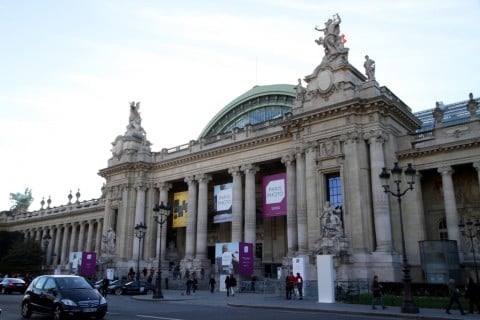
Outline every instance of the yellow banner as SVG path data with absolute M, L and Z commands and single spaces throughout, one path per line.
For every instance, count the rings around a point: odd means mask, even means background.
M 186 191 L 182 192 L 174 193 L 174 197 L 173 218 L 173 228 L 184 227 L 186 227 L 186 223 L 188 210 L 188 191 Z

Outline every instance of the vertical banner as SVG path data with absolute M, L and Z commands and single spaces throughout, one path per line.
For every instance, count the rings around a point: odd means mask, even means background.
M 180 192 L 174 193 L 173 219 L 173 223 L 172 227 L 175 228 L 182 227 L 186 227 L 186 223 L 188 211 L 188 191 L 183 191 L 185 192 Z
M 90 276 L 95 275 L 96 271 L 96 253 L 94 252 L 82 252 L 82 263 L 80 267 L 80 275 L 85 276 Z
M 280 173 L 274 175 L 264 176 L 262 182 L 262 192 L 263 214 L 264 217 L 269 217 L 282 216 L 287 214 L 286 193 L 286 173 Z
M 253 245 L 252 243 L 248 243 L 240 242 L 239 245 L 239 274 L 242 275 L 249 276 L 253 275 L 254 267 L 254 256 Z
M 80 270 L 80 267 L 82 263 L 82 252 L 70 252 L 69 254 L 69 258 L 70 272 L 74 274 L 78 274 Z
M 233 203 L 232 189 L 233 183 L 226 183 L 228 184 L 216 185 L 214 187 L 214 209 L 215 213 L 214 218 L 214 223 L 232 222 L 232 201 Z
M 219 274 L 227 275 L 232 274 L 237 275 L 239 272 L 239 242 L 228 242 L 226 243 L 217 243 L 215 247 L 216 266 L 217 266 Z

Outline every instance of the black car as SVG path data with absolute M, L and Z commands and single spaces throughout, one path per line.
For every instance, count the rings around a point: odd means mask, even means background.
M 152 284 L 148 282 L 142 281 L 132 281 L 126 283 L 122 286 L 120 290 L 116 290 L 115 293 L 116 295 L 125 294 L 153 294 L 155 291 L 155 286 Z
M 30 318 L 33 313 L 52 315 L 54 320 L 59 320 L 69 318 L 78 318 L 85 319 L 90 318 L 103 319 L 107 311 L 107 300 L 81 276 L 67 275 L 43 275 L 34 279 L 25 292 L 21 305 L 21 314 L 23 318 Z
M 19 278 L 3 278 L 0 282 L 0 292 L 4 294 L 9 294 L 13 292 L 24 293 L 27 287 L 27 285 L 25 281 Z
M 128 282 L 126 279 L 118 279 L 111 282 L 110 283 L 108 287 L 108 292 L 110 293 L 114 293 L 118 295 L 121 295 L 122 293 L 122 286 Z

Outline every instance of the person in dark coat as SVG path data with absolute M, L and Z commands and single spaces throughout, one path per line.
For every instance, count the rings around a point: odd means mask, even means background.
M 230 296 L 230 288 L 231 284 L 229 275 L 227 275 L 225 279 L 225 285 L 227 292 L 227 296 Z
M 454 303 L 457 305 L 462 315 L 466 314 L 463 309 L 459 300 L 460 293 L 456 286 L 454 278 L 450 278 L 448 285 L 448 289 L 450 298 L 449 303 L 446 309 L 446 314 L 451 314 L 450 311 L 451 308 Z
M 473 278 L 469 277 L 468 279 L 467 286 L 465 293 L 465 298 L 468 299 L 469 303 L 469 311 L 470 313 L 474 313 L 474 305 L 477 309 L 478 313 L 480 313 L 480 292 L 478 284 L 474 282 Z
M 209 282 L 210 288 L 210 292 L 213 293 L 214 293 L 214 289 L 216 284 L 216 280 L 215 280 L 214 276 L 211 276 Z
M 383 309 L 387 308 L 384 306 L 383 299 L 383 295 L 382 286 L 379 284 L 377 275 L 375 275 L 371 286 L 372 296 L 372 309 L 376 309 L 377 298 L 378 299 L 382 308 Z
M 108 287 L 110 283 L 109 279 L 105 277 L 102 282 L 102 295 L 105 297 L 107 297 L 108 289 Z

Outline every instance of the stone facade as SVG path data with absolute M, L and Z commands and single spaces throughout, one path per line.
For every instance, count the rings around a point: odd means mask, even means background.
M 212 248 L 219 242 L 241 241 L 253 243 L 257 249 L 255 272 L 263 276 L 278 265 L 289 269 L 292 257 L 306 257 L 308 279 L 315 278 L 315 258 L 317 254 L 334 254 L 338 280 L 369 279 L 374 273 L 386 281 L 401 281 L 402 255 L 399 209 L 395 200 L 383 191 L 379 176 L 384 167 L 391 168 L 396 161 L 404 169 L 410 162 L 417 170 L 415 186 L 402 199 L 406 250 L 414 281 L 425 281 L 419 241 L 454 240 L 458 245 L 458 254 L 466 272 L 472 272 L 473 262 L 472 252 L 457 226 L 462 221 L 480 219 L 480 122 L 477 98 L 450 105 L 437 104 L 437 108 L 416 114 L 386 87 L 380 85 L 372 75 L 368 78 L 348 62 L 348 49 L 339 44 L 338 39 L 326 34 L 324 39 L 317 41 L 319 45 L 329 41 L 323 60 L 304 80 L 306 84 L 271 86 L 256 87 L 236 99 L 209 124 L 200 138 L 175 148 L 152 151 L 138 111 L 139 103 L 130 103 L 131 114 L 126 133 L 115 138 L 107 168 L 99 170 L 105 180 L 104 193 L 100 199 L 11 216 L 5 211 L 0 217 L 0 230 L 20 231 L 39 241 L 47 232 L 53 238 L 48 248 L 48 265 L 67 271 L 66 257 L 70 251 L 95 251 L 105 264 L 107 260 L 123 275 L 140 255 L 142 269 L 156 267 L 160 242 L 165 270 L 170 262 L 192 271 L 213 270 Z M 287 176 L 287 216 L 262 218 L 262 176 L 282 172 Z M 170 219 L 161 234 L 153 216 L 153 207 L 160 202 L 173 204 L 173 193 L 188 191 L 188 217 L 185 227 L 173 228 Z M 233 183 L 232 222 L 213 224 L 213 185 Z M 322 219 L 325 203 L 330 201 L 328 179 L 333 176 L 340 181 L 340 229 L 327 233 Z M 291 111 L 258 122 L 229 127 L 230 121 L 259 107 L 279 105 Z M 141 221 L 149 227 L 140 247 L 132 228 Z M 116 233 L 114 253 L 102 248 L 110 229 Z M 461 111 L 454 120 L 448 109 Z

